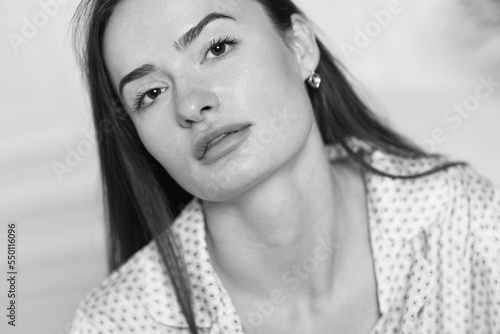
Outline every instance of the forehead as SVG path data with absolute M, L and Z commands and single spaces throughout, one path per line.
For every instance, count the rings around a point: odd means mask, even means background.
M 197 24 L 203 17 L 212 12 L 218 12 L 232 15 L 237 21 L 238 27 L 246 31 L 255 31 L 255 29 L 269 29 L 271 25 L 264 10 L 257 1 L 249 0 L 123 0 L 114 10 L 106 27 L 103 38 L 103 49 L 105 61 L 108 66 L 114 81 L 119 79 L 115 77 L 117 70 L 125 70 L 146 62 L 150 62 L 160 55 L 164 59 L 169 56 L 174 56 L 177 52 L 173 46 L 174 42 L 182 35 Z

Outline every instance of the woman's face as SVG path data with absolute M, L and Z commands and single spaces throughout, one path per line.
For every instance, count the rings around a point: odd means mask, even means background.
M 304 83 L 310 69 L 301 61 L 300 48 L 288 48 L 257 1 L 231 0 L 126 0 L 117 6 L 106 28 L 103 43 L 105 63 L 116 93 L 122 88 L 120 96 L 145 147 L 164 167 L 169 174 L 187 191 L 200 198 L 211 201 L 228 200 L 251 188 L 291 161 L 303 147 L 310 132 L 313 120 L 312 108 Z M 181 37 L 211 13 L 218 13 L 225 16 L 214 15 L 205 26 Z M 219 133 L 225 134 L 221 140 L 206 149 L 207 142 Z M 144 67 L 133 75 L 127 75 L 139 67 Z

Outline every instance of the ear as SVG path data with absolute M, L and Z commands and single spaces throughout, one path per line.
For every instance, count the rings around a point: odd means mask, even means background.
M 309 22 L 301 15 L 297 13 L 291 14 L 292 27 L 289 32 L 289 37 L 300 69 L 303 80 L 305 80 L 310 76 L 312 71 L 315 71 L 319 63 L 320 55 L 319 48 L 317 43 L 315 34 Z

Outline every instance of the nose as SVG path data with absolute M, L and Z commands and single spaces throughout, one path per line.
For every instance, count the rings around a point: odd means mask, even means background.
M 216 94 L 207 87 L 203 87 L 192 85 L 185 86 L 184 89 L 178 87 L 178 95 L 177 112 L 176 114 L 177 120 L 182 127 L 191 127 L 193 122 L 200 122 L 204 120 L 206 111 L 216 111 L 219 107 L 219 100 Z

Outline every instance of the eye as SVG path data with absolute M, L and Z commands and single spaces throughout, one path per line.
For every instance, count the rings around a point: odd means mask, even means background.
M 158 87 L 146 91 L 142 93 L 139 93 L 133 104 L 133 112 L 146 108 L 153 104 L 159 95 L 163 93 L 166 89 L 165 87 Z M 145 104 L 144 101 L 148 99 L 152 100 L 150 101 L 152 102 Z
M 226 49 L 226 45 L 224 44 L 218 44 L 213 47 L 212 47 L 210 51 L 216 56 L 218 56 L 224 53 Z
M 152 99 L 152 100 L 156 99 L 156 97 L 160 95 L 162 91 L 162 89 L 160 88 L 155 88 L 146 92 L 145 96 Z
M 231 48 L 236 45 L 239 44 L 239 40 L 235 38 L 227 36 L 228 37 L 220 37 L 211 41 L 209 46 L 206 50 L 205 53 L 205 57 L 207 56 L 209 52 L 216 56 L 212 59 L 224 58 L 227 53 L 227 46 L 228 44 Z

